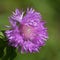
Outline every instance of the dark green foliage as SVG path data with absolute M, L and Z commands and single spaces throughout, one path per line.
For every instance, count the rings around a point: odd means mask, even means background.
M 17 54 L 16 51 L 16 48 L 13 47 L 8 45 L 8 43 L 5 33 L 4 32 L 6 31 L 2 31 L 2 32 L 4 36 L 3 35 L 1 39 L 0 37 L 0 56 L 1 60 L 9 60 L 7 59 L 12 60 L 16 57 Z

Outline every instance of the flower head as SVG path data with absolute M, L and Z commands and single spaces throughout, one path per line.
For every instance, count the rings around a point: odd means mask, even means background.
M 48 38 L 47 29 L 44 25 L 45 23 L 42 19 L 42 15 L 41 17 L 40 13 L 36 12 L 35 10 L 31 8 L 32 9 L 27 9 L 27 11 L 25 15 L 24 12 L 20 12 L 17 8 L 15 11 L 14 13 L 13 11 L 13 15 L 9 18 L 9 20 L 11 24 L 11 29 L 6 31 L 7 32 L 5 32 L 8 39 L 10 45 L 18 48 L 19 49 L 21 49 L 21 52 L 38 52 L 41 46 L 44 46 L 47 39 Z

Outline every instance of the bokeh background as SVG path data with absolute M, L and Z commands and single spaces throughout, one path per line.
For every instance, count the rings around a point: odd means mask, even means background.
M 1 40 L 3 39 L 0 39 L 0 46 L 1 44 L 0 49 L 0 60 L 60 60 L 60 0 L 0 0 L 0 30 L 4 30 L 5 29 L 4 25 L 9 25 L 8 17 L 11 15 L 12 11 L 13 11 L 17 8 L 21 10 L 22 8 L 22 10 L 26 10 L 26 8 L 31 8 L 31 7 L 35 9 L 35 10 L 40 12 L 43 18 L 43 21 L 44 19 L 47 23 L 46 26 L 48 27 L 48 31 L 49 37 L 48 41 L 47 41 L 45 46 L 41 48 L 40 52 L 39 53 L 35 53 L 31 54 L 33 53 L 29 54 L 31 53 L 26 54 L 22 54 L 19 52 L 17 52 L 15 48 L 9 47 L 7 46 L 6 48 L 5 43 L 5 42 Z M 1 32 L 0 34 L 2 34 Z

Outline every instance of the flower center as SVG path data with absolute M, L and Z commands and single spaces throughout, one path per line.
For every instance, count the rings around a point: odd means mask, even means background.
M 27 39 L 31 39 L 30 40 L 34 39 L 35 35 L 36 37 L 35 29 L 33 27 L 24 25 L 22 28 L 22 32 L 23 36 Z

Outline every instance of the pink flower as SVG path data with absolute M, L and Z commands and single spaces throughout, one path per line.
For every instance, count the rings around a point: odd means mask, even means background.
M 10 45 L 18 48 L 19 49 L 21 49 L 21 52 L 30 52 L 30 53 L 34 52 L 38 52 L 41 47 L 44 46 L 47 39 L 48 38 L 47 29 L 48 28 L 44 27 L 45 22 L 42 20 L 42 15 L 41 17 L 40 13 L 36 12 L 35 10 L 31 8 L 32 9 L 27 9 L 27 11 L 25 15 L 24 12 L 20 12 L 17 8 L 15 11 L 14 13 L 13 11 L 13 15 L 9 18 L 9 20 L 11 24 L 11 29 L 6 31 L 7 32 L 5 32 L 8 39 Z

